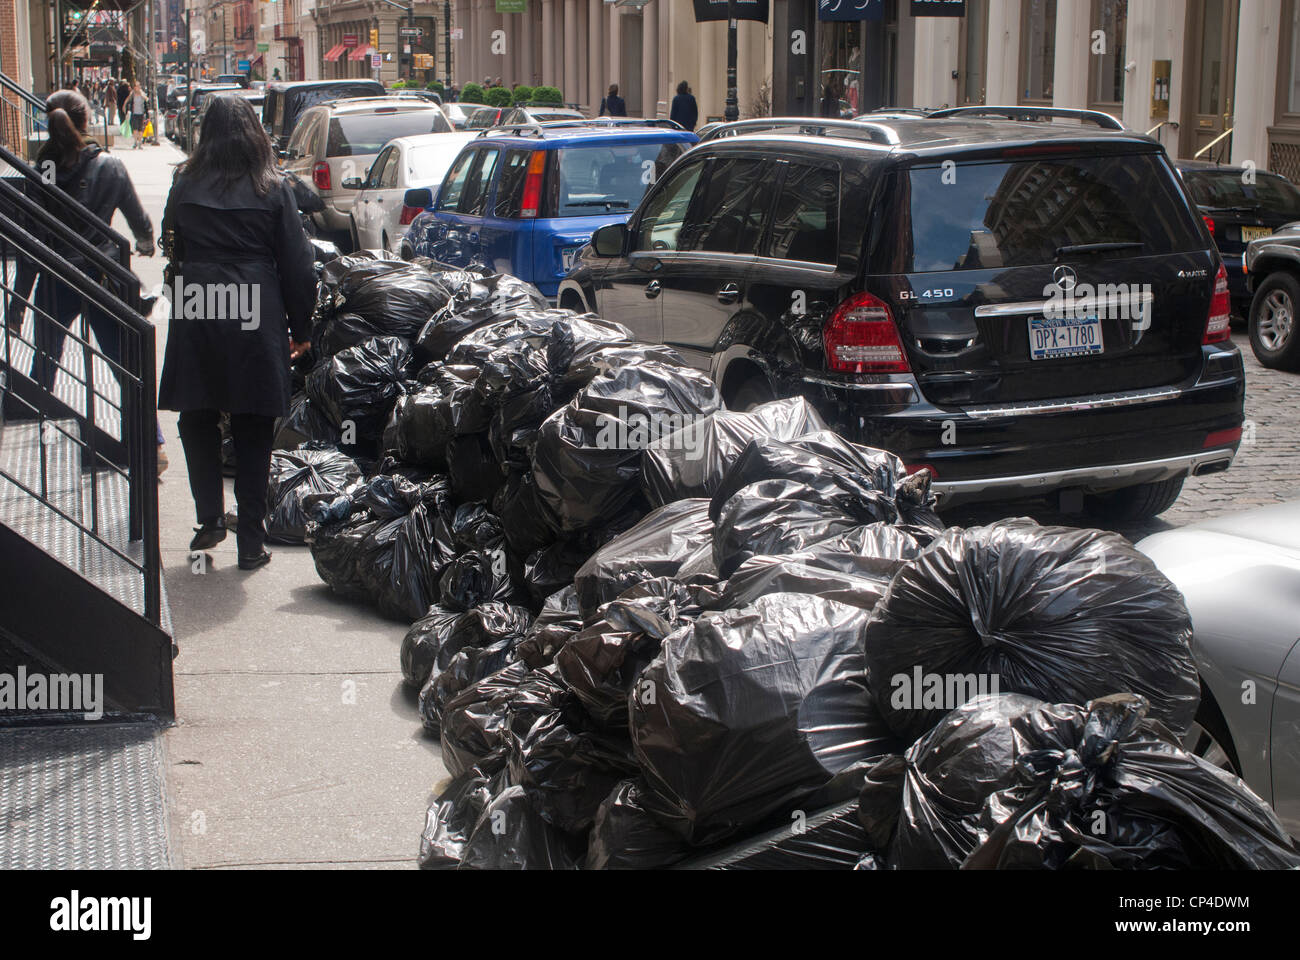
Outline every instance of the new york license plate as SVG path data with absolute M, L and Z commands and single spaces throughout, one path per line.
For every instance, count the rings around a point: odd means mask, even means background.
M 1043 360 L 1103 353 L 1103 346 L 1100 320 L 1095 317 L 1069 318 L 1029 317 L 1028 322 L 1030 360 Z
M 1241 226 L 1240 230 L 1242 242 L 1247 242 L 1271 235 L 1273 231 L 1269 227 L 1263 226 Z

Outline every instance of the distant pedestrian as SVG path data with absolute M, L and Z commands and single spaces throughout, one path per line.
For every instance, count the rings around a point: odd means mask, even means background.
M 825 84 L 819 112 L 821 117 L 839 119 L 841 116 L 840 101 L 837 89 L 833 81 Z
M 626 103 L 618 94 L 619 90 L 618 84 L 610 84 L 606 97 L 601 102 L 598 116 L 627 117 Z
M 148 100 L 138 80 L 131 85 L 129 100 L 130 123 L 133 139 L 133 149 L 139 149 L 142 145 L 146 120 L 148 116 Z
M 279 81 L 282 79 L 280 69 L 279 71 L 279 67 L 273 68 L 272 79 L 274 81 Z
M 677 85 L 677 92 L 671 104 L 670 119 L 689 131 L 694 131 L 698 121 L 698 106 L 687 82 L 683 80 Z
M 127 116 L 126 108 L 127 102 L 131 92 L 131 87 L 123 77 L 118 83 L 116 89 L 116 101 L 119 124 L 125 121 Z

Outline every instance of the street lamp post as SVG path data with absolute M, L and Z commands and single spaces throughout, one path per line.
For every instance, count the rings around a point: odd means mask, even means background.
M 734 0 L 728 0 L 727 83 L 727 93 L 724 114 L 725 122 L 733 122 L 739 119 L 737 84 L 737 21 L 735 15 Z

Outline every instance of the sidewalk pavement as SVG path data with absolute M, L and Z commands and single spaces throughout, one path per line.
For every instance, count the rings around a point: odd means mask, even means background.
M 187 546 L 195 520 L 174 412 L 159 411 L 171 465 L 159 488 L 162 559 L 179 655 L 175 663 L 178 723 L 166 733 L 168 799 L 174 843 L 184 867 L 414 867 L 424 815 L 437 783 L 447 776 L 437 744 L 422 734 L 414 697 L 401 682 L 398 655 L 404 628 L 367 609 L 337 600 L 317 577 L 308 549 L 274 545 L 271 565 L 249 573 L 237 570 L 233 535 L 210 553 L 214 562 L 199 574 L 191 564 Z M 161 146 L 112 150 L 124 162 L 158 233 L 173 167 L 184 155 L 164 140 Z M 132 260 L 147 292 L 162 284 L 162 254 Z M 167 339 L 166 317 L 156 311 L 158 371 Z M 235 506 L 231 483 L 227 479 L 227 509 Z M 120 216 L 115 226 L 127 237 L 130 233 Z

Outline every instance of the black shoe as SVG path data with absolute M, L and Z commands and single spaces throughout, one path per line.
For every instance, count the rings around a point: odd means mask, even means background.
M 241 556 L 238 560 L 238 568 L 242 570 L 254 570 L 269 563 L 273 555 L 268 551 L 262 550 L 259 554 L 247 557 Z
M 209 549 L 223 541 L 227 535 L 227 529 L 223 519 L 204 524 L 200 527 L 195 528 L 195 535 L 189 544 L 191 552 Z

